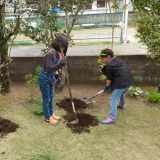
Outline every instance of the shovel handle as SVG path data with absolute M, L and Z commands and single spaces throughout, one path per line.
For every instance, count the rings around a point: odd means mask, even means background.
M 86 99 L 85 101 L 88 101 L 92 99 L 98 95 L 104 92 L 104 90 L 102 90 L 92 96 Z
M 93 98 L 98 95 L 104 92 L 104 90 L 102 90 L 100 91 L 94 95 L 93 95 L 92 99 Z
M 78 122 L 78 121 L 76 113 L 74 104 L 71 91 L 69 80 L 68 74 L 66 66 L 64 66 L 64 70 L 66 75 L 67 84 L 70 96 L 71 100 L 72 106 L 73 111 L 76 122 L 77 124 Z M 61 49 L 61 53 L 64 60 L 66 60 L 66 56 L 64 56 L 62 46 Z
M 103 93 L 105 91 L 103 90 L 102 90 L 98 92 L 97 95 Z

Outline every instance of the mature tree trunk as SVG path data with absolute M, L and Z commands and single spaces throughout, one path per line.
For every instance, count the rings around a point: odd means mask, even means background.
M 5 25 L 4 21 L 5 15 L 5 5 L 3 4 L 4 5 L 0 5 L 0 29 L 1 27 L 0 36 L 0 52 L 1 62 L 0 66 L 1 74 L 2 86 L 1 88 L 3 93 L 8 93 L 10 89 L 10 80 L 8 68 L 8 45 L 5 41 Z
M 10 90 L 10 79 L 8 65 L 8 44 L 5 44 L 0 47 L 1 63 L 2 66 L 1 71 L 2 87 L 2 93 L 8 93 Z

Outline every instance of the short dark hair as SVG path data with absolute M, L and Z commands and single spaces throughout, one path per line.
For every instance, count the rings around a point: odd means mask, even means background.
M 106 57 L 110 56 L 112 59 L 114 55 L 112 50 L 107 48 L 105 49 L 103 49 L 100 54 L 100 57 Z
M 65 56 L 68 48 L 68 39 L 64 36 L 63 35 L 59 35 L 59 37 L 58 35 L 52 43 L 51 42 L 51 47 L 55 49 L 56 51 L 61 52 L 61 48 L 64 48 L 64 51 L 63 52 Z

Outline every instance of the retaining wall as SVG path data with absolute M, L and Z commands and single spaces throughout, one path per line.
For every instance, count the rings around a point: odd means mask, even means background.
M 98 77 L 103 74 L 99 72 L 99 66 L 97 62 L 97 56 L 68 56 L 67 59 L 67 65 L 69 76 L 70 83 L 79 84 L 85 84 L 83 83 L 89 84 L 93 84 L 100 83 L 99 79 Z M 136 83 L 147 84 L 156 84 L 156 85 L 160 83 L 160 66 L 150 65 L 146 66 L 147 59 L 145 55 L 122 55 L 124 56 L 120 56 L 130 67 L 131 71 L 134 76 L 135 81 Z M 10 63 L 9 67 L 11 80 L 13 81 L 20 82 L 24 82 L 25 80 L 25 75 L 29 73 L 33 73 L 35 72 L 35 68 L 40 65 L 41 66 L 43 62 L 43 57 L 14 57 L 12 62 Z

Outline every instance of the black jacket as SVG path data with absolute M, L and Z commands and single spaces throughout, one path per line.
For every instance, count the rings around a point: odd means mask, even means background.
M 108 80 L 111 80 L 111 90 L 123 88 L 125 88 L 133 85 L 134 82 L 133 77 L 128 66 L 127 65 L 123 60 L 117 57 L 115 57 L 111 59 L 111 61 L 102 68 L 102 71 L 106 76 Z

